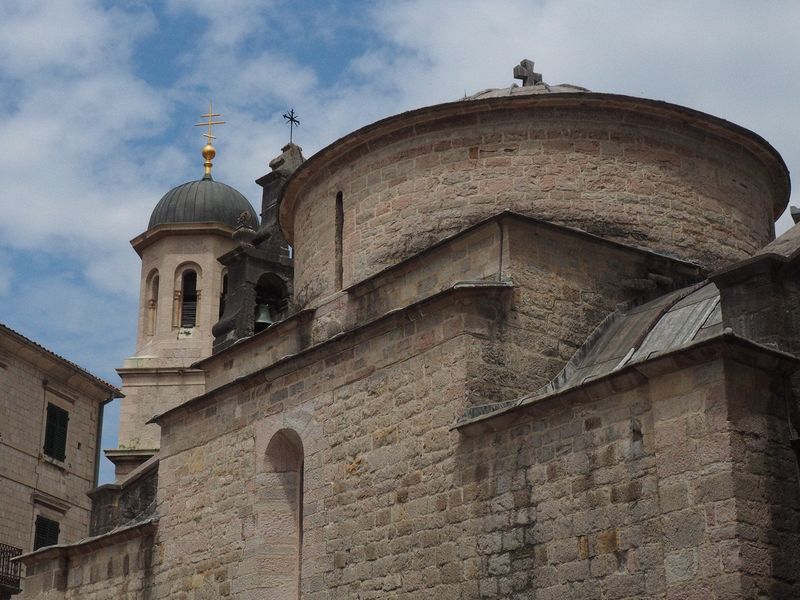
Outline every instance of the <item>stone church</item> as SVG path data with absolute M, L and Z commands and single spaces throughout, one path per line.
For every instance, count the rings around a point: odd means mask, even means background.
M 800 598 L 800 493 L 797 458 L 800 328 L 800 225 L 774 240 L 774 222 L 789 202 L 789 173 L 778 152 L 757 134 L 720 118 L 666 102 L 546 84 L 527 60 L 513 70 L 521 84 L 391 116 L 346 135 L 308 159 L 291 143 L 258 181 L 264 193 L 258 214 L 241 194 L 211 177 L 213 146 L 204 147 L 205 176 L 169 191 L 154 208 L 147 230 L 131 242 L 142 260 L 137 348 L 120 369 L 124 395 L 119 448 L 106 452 L 116 465 L 117 482 L 94 489 L 91 537 L 25 554 L 24 599 L 467 599 Z

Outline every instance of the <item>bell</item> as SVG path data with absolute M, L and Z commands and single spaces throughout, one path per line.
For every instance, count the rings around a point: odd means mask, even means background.
M 274 323 L 271 313 L 270 306 L 267 304 L 258 304 L 256 308 L 256 314 L 255 323 L 263 327 L 267 327 L 273 323 Z

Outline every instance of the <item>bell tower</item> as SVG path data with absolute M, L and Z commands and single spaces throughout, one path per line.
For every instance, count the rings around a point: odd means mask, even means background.
M 118 481 L 157 452 L 160 445 L 160 431 L 157 425 L 147 423 L 152 417 L 205 392 L 205 378 L 202 370 L 190 368 L 192 364 L 212 354 L 212 327 L 219 319 L 224 309 L 227 291 L 228 270 L 216 259 L 237 247 L 232 235 L 238 225 L 258 230 L 258 219 L 249 201 L 235 189 L 213 179 L 211 172 L 216 151 L 213 145 L 212 126 L 224 123 L 215 120 L 219 115 L 210 107 L 200 126 L 207 127 L 206 143 L 202 150 L 204 173 L 201 179 L 185 183 L 167 192 L 153 210 L 147 230 L 130 242 L 142 261 L 136 349 L 134 355 L 126 359 L 118 370 L 125 396 L 122 400 L 118 448 L 106 451 L 107 457 L 115 464 Z
M 259 332 L 287 316 L 290 312 L 289 301 L 293 294 L 293 265 L 288 242 L 283 235 L 277 218 L 279 201 L 285 185 L 294 170 L 304 162 L 301 148 L 291 142 L 282 148 L 282 153 L 268 164 L 271 171 L 255 181 L 263 188 L 262 198 L 261 225 L 257 232 L 245 223 L 241 223 L 234 236 L 238 243 L 238 247 L 218 259 L 229 270 L 228 293 L 224 312 L 213 329 L 213 352 L 216 353 L 232 345 L 238 340 Z

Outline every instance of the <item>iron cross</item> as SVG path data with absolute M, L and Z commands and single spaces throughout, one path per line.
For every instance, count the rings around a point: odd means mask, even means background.
M 283 117 L 290 126 L 290 144 L 292 143 L 293 137 L 293 126 L 300 126 L 300 121 L 292 108 L 288 113 L 284 113 Z

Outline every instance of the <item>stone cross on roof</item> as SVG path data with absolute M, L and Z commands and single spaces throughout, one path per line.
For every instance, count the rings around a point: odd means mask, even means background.
M 534 62 L 524 58 L 519 65 L 514 67 L 513 72 L 513 77 L 522 81 L 522 87 L 531 86 L 542 83 L 542 74 L 534 72 Z

